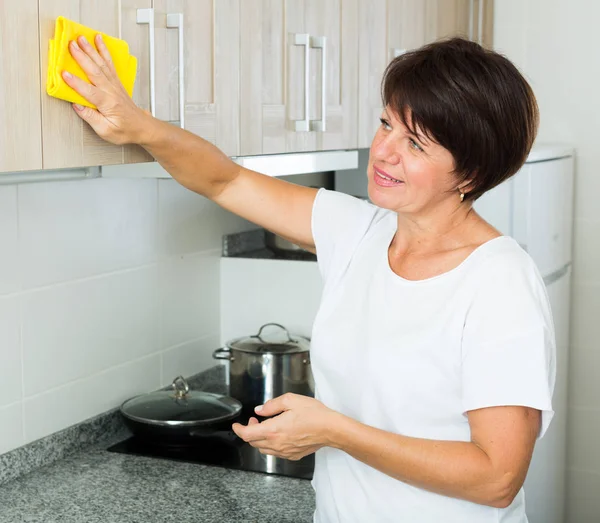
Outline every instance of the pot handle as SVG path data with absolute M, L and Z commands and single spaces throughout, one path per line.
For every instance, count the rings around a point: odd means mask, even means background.
M 220 349 L 216 349 L 213 353 L 213 357 L 214 359 L 225 360 L 233 361 L 233 359 L 231 355 L 231 352 L 229 348 L 218 348 Z
M 258 333 L 255 337 L 264 342 L 261 337 L 261 334 L 264 328 L 270 326 L 274 326 L 278 327 L 283 330 L 286 334 L 289 342 L 294 342 L 294 341 L 291 337 L 289 332 L 285 327 L 280 324 L 276 323 L 266 323 L 261 326 Z

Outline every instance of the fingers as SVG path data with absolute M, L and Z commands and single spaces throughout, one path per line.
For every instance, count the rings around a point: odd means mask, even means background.
M 70 87 L 74 90 L 84 98 L 95 105 L 96 105 L 95 100 L 98 91 L 96 87 L 92 85 L 78 77 L 73 75 L 66 71 L 63 71 L 62 76 L 65 82 Z
M 232 425 L 232 429 L 236 435 L 242 439 L 247 442 L 251 442 L 258 441 L 266 439 L 266 435 L 263 429 L 260 424 L 256 424 L 245 426 L 237 423 Z
M 255 407 L 255 411 L 256 413 L 266 417 L 276 415 L 290 409 L 290 404 L 293 400 L 294 394 L 283 394 L 285 395 L 267 401 L 264 405 Z
M 108 61 L 100 55 L 97 49 L 90 43 L 87 40 L 84 36 L 78 36 L 77 41 L 80 48 L 98 68 L 93 70 L 93 74 L 99 75 L 101 74 L 107 77 L 109 77 L 112 73 L 108 64 L 112 61 L 109 54 L 109 59 Z M 98 42 L 98 34 L 95 39 L 96 43 Z M 105 49 L 107 53 L 106 47 Z
M 69 47 L 71 54 L 86 74 L 90 81 L 94 85 L 100 85 L 106 80 L 113 80 L 116 75 L 113 64 L 107 49 L 104 45 L 104 55 L 108 57 L 109 61 L 99 54 L 97 50 L 83 36 L 79 36 L 76 41 L 71 41 Z
M 73 108 L 78 115 L 91 126 L 94 131 L 100 135 L 101 135 L 106 125 L 105 120 L 98 111 L 88 107 L 82 106 L 78 104 L 73 104 Z
M 110 72 L 112 76 L 116 77 L 117 75 L 115 67 L 112 58 L 108 49 L 102 38 L 102 36 L 99 32 L 95 37 L 95 45 L 98 52 L 100 56 L 104 61 Z

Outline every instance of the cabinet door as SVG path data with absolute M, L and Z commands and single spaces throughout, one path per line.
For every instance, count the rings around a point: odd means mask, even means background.
M 313 124 L 321 127 L 324 118 L 324 130 L 316 132 L 316 150 L 326 150 L 350 148 L 356 148 L 358 141 L 358 89 L 357 85 L 358 65 L 358 0 L 307 0 L 306 11 L 306 31 L 317 40 L 311 43 L 325 47 L 312 47 L 310 51 L 310 102 L 309 117 Z
M 135 148 L 111 145 L 97 136 L 94 131 L 75 114 L 70 103 L 47 96 L 42 85 L 42 100 L 41 107 L 42 123 L 43 169 L 72 168 L 86 166 L 120 164 L 126 161 L 143 161 L 150 158 Z M 48 67 L 48 40 L 54 37 L 55 20 L 60 15 L 113 36 L 122 36 L 129 40 L 131 54 L 143 60 L 144 54 L 140 52 L 147 43 L 146 28 L 135 23 L 133 3 L 128 0 L 87 0 L 83 2 L 68 0 L 45 0 L 39 4 L 40 44 L 41 54 L 42 74 L 45 75 Z M 135 7 L 150 6 L 150 0 L 136 0 Z M 143 78 L 142 86 L 138 85 L 137 92 L 138 96 L 143 96 Z
M 487 47 L 491 48 L 493 44 L 493 0 L 426 0 L 427 36 L 427 41 L 432 41 L 441 38 L 455 36 L 462 36 L 473 40 Z
M 357 38 L 358 17 L 357 0 L 242 0 L 241 5 L 241 74 L 240 82 L 241 94 L 241 155 L 249 155 L 347 148 L 356 148 L 357 102 L 356 80 L 358 43 Z M 325 131 L 309 130 L 316 128 L 323 115 L 323 99 L 325 99 Z M 308 53 L 310 67 L 306 72 L 306 57 Z M 325 81 L 325 98 L 323 98 L 323 77 Z
M 183 66 L 184 84 L 184 128 L 213 143 L 230 156 L 239 155 L 239 88 L 240 79 L 239 64 L 240 42 L 239 38 L 240 0 L 154 0 L 156 28 L 156 117 L 180 126 L 180 71 Z M 183 60 L 179 54 L 179 34 L 177 28 L 168 26 L 168 15 L 183 14 Z
M 138 9 L 148 8 L 152 7 L 152 0 L 120 0 L 121 10 L 121 24 L 119 37 L 128 42 L 130 51 L 137 59 L 137 71 L 133 94 L 133 100 L 138 106 L 148 111 L 150 110 L 150 61 L 149 30 L 148 26 L 143 26 L 137 23 L 137 15 Z M 123 146 L 123 164 L 154 161 L 153 157 L 141 147 L 134 145 Z
M 472 25 L 472 33 L 471 38 L 487 48 L 493 48 L 493 16 L 494 0 L 473 0 Z
M 359 38 L 359 148 L 369 147 L 379 123 L 382 109 L 381 92 L 381 84 L 386 67 L 392 59 L 405 51 L 419 47 L 432 38 L 431 0 L 359 0 L 359 18 L 361 22 Z
M 358 145 L 361 148 L 369 147 L 379 123 L 382 109 L 381 92 L 381 80 L 389 59 L 389 52 L 386 34 L 387 24 L 387 0 L 359 0 L 359 18 L 361 22 L 359 36 L 359 52 L 358 56 L 359 64 L 358 92 L 359 98 Z
M 38 25 L 38 0 L 21 0 L 17 2 L 0 2 L 0 166 L 0 172 L 27 170 L 37 170 L 42 168 L 42 150 L 40 128 L 40 83 L 39 50 L 36 37 Z
M 445 37 L 458 36 L 468 37 L 473 30 L 471 23 L 473 12 L 471 0 L 427 0 L 425 4 L 428 23 L 427 40 L 432 41 Z
M 307 91 L 304 80 L 305 46 L 295 46 L 295 34 L 306 34 L 305 0 L 243 0 L 241 4 L 241 19 L 245 21 L 240 28 L 241 34 L 241 116 L 240 127 L 242 156 L 316 149 L 315 133 L 295 132 L 294 121 L 304 119 L 304 96 Z
M 388 61 L 408 50 L 418 48 L 428 41 L 430 34 L 429 26 L 427 16 L 427 9 L 423 0 L 387 0 L 387 9 Z

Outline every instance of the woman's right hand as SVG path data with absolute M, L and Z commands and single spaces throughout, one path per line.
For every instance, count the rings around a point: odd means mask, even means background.
M 81 118 L 89 124 L 98 135 L 107 141 L 119 145 L 134 143 L 140 144 L 144 142 L 144 138 L 157 121 L 141 108 L 137 107 L 124 88 L 117 74 L 109 52 L 99 33 L 95 38 L 96 49 L 82 35 L 75 41 L 69 43 L 70 53 L 89 78 L 91 84 L 65 71 L 61 74 L 68 85 L 84 98 L 96 106 L 97 110 L 77 104 L 73 104 L 74 109 Z

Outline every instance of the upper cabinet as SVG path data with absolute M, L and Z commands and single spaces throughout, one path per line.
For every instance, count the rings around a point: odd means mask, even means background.
M 452 36 L 461 36 L 469 38 L 487 47 L 492 47 L 493 29 L 493 0 L 425 0 L 424 4 L 428 23 L 428 40 Z
M 386 67 L 393 58 L 407 51 L 442 38 L 457 36 L 466 37 L 490 47 L 492 43 L 493 11 L 493 0 L 359 0 L 359 16 L 361 23 L 359 32 L 358 89 L 359 106 L 358 127 L 358 143 L 360 148 L 369 147 L 378 125 L 382 110 L 381 83 Z
M 42 168 L 42 150 L 40 108 L 40 83 L 39 50 L 37 45 L 38 9 L 38 0 L 21 0 L 17 2 L 0 2 L 0 172 L 6 172 L 26 170 L 37 170 Z
M 0 113 L 0 171 L 53 169 L 146 162 L 153 160 L 140 146 L 114 146 L 102 140 L 75 114 L 69 103 L 49 97 L 45 91 L 49 40 L 54 37 L 56 17 L 63 16 L 127 41 L 138 65 L 133 95 L 135 103 L 161 119 L 183 128 L 215 144 L 229 156 L 242 156 L 369 147 L 381 113 L 381 80 L 387 64 L 397 55 L 439 38 L 460 34 L 491 46 L 493 0 L 43 0 L 21 0 L 10 7 L 0 1 Z M 39 37 L 32 46 L 32 34 Z
M 473 0 L 472 23 L 472 34 L 471 38 L 487 48 L 492 49 L 493 47 L 493 22 L 494 0 Z
M 240 129 L 241 155 L 248 155 L 353 148 L 357 147 L 357 104 L 358 0 L 242 0 L 240 17 L 244 22 L 240 29 L 241 56 L 240 70 Z
M 156 117 L 182 127 L 213 143 L 230 156 L 239 155 L 240 67 L 240 0 L 154 0 L 154 12 L 156 31 L 154 46 Z
M 144 59 L 147 54 L 147 27 L 136 23 L 137 7 L 151 7 L 151 0 L 105 0 L 99 1 L 45 0 L 39 3 L 39 31 L 40 37 L 41 71 L 44 76 L 48 66 L 48 41 L 53 38 L 56 18 L 62 16 L 114 36 L 121 36 L 127 40 L 130 46 L 130 53 L 139 58 L 139 67 L 134 94 L 135 101 L 144 108 L 148 108 L 148 79 L 147 64 Z M 151 159 L 141 148 L 132 146 L 116 146 L 108 143 L 97 136 L 93 130 L 76 115 L 69 103 L 48 96 L 45 92 L 45 76 L 41 84 L 41 128 L 43 151 L 43 169 L 71 168 L 148 161 Z

